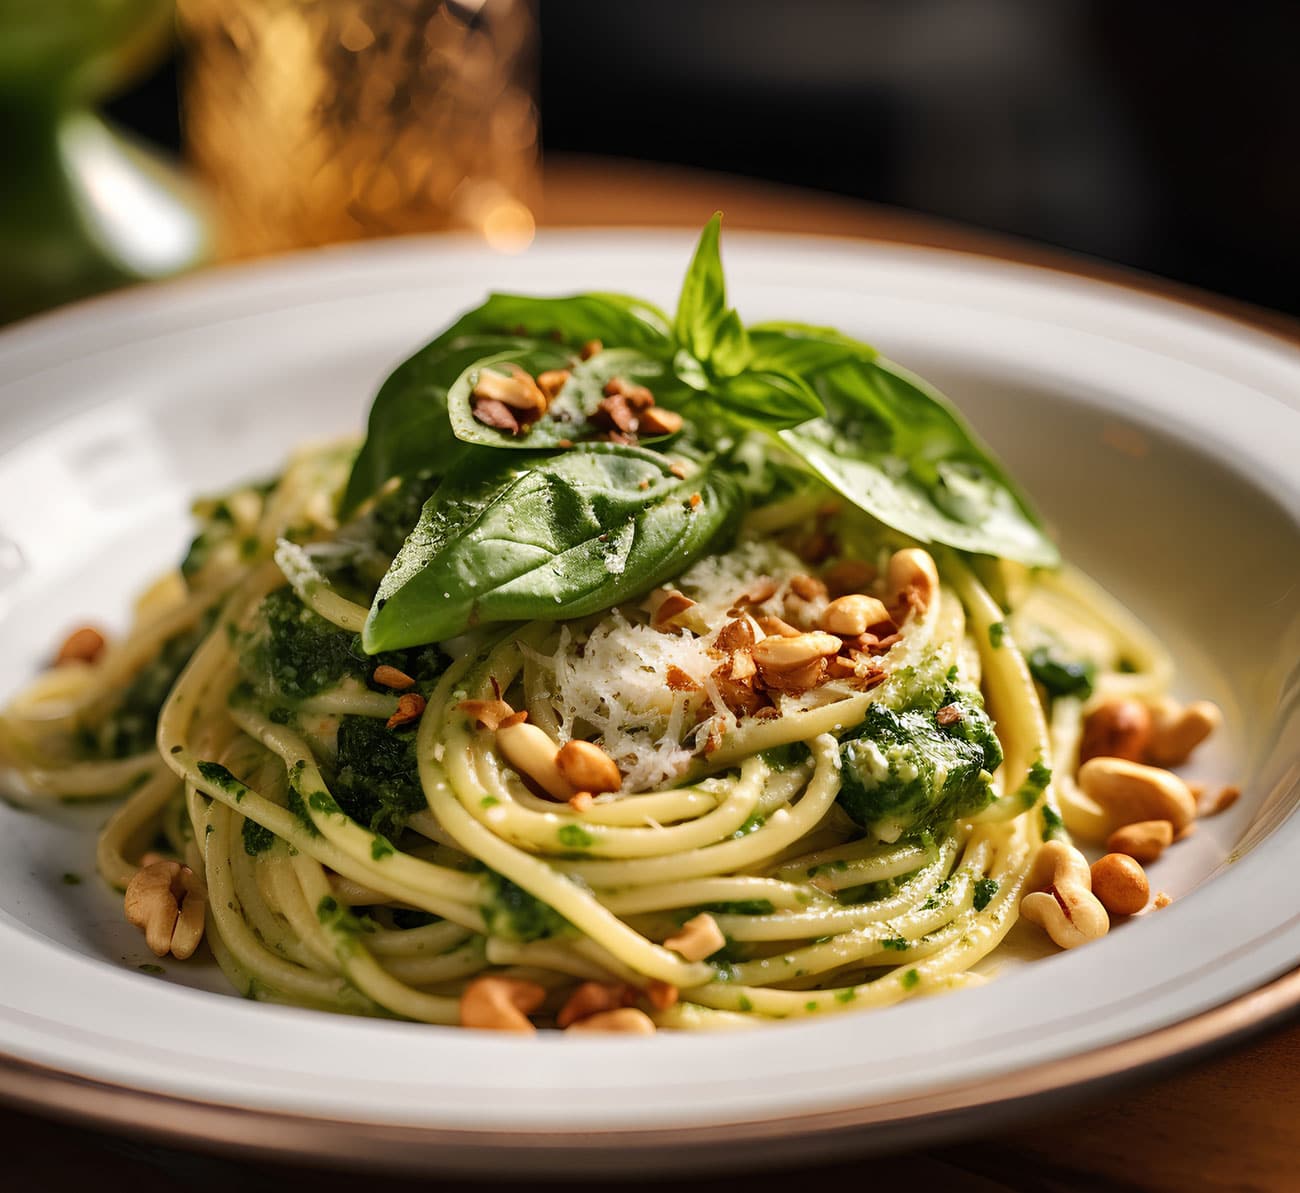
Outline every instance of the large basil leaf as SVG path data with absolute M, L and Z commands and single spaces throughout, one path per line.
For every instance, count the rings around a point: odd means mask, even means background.
M 727 307 L 725 283 L 719 248 L 721 212 L 714 215 L 703 231 L 683 282 L 674 323 L 674 328 L 678 349 L 701 366 L 710 378 L 734 377 L 747 367 L 750 355 L 748 335 L 736 311 Z
M 461 441 L 490 447 L 526 450 L 550 449 L 604 432 L 588 422 L 604 397 L 604 385 L 616 376 L 649 387 L 658 399 L 677 404 L 685 390 L 666 362 L 633 348 L 611 349 L 574 365 L 568 355 L 553 345 L 537 346 L 524 353 L 506 352 L 476 361 L 457 379 L 448 393 L 447 410 L 454 435 Z M 473 391 L 483 370 L 489 369 L 509 375 L 512 363 L 534 375 L 547 369 L 570 368 L 570 378 L 542 416 L 519 436 L 486 426 L 473 417 Z
M 593 443 L 554 455 L 528 458 L 475 448 L 452 469 L 425 507 L 419 523 L 382 581 L 363 632 L 363 646 L 370 653 L 444 640 L 476 624 L 507 620 L 568 618 L 598 611 L 643 592 L 674 575 L 729 537 L 739 513 L 740 491 L 730 478 L 692 463 L 677 466 L 687 475 L 678 477 L 669 458 L 638 448 Z
M 370 410 L 366 441 L 353 466 L 341 504 L 341 515 L 347 517 L 394 476 L 405 476 L 433 468 L 446 468 L 461 451 L 448 419 L 447 398 L 450 387 L 475 361 L 507 351 L 524 352 L 536 346 L 533 341 L 501 335 L 459 334 L 447 332 L 402 363 L 383 383 Z
M 779 433 L 783 442 L 831 487 L 882 522 L 922 542 L 943 543 L 971 552 L 1003 556 L 1033 565 L 1055 565 L 1060 557 L 1024 496 L 941 395 L 919 379 L 882 358 L 850 354 L 844 344 L 825 339 L 817 349 L 804 342 L 795 346 L 798 351 L 825 355 L 820 367 L 807 366 L 804 373 L 825 405 L 826 416 Z M 762 343 L 770 333 L 754 335 L 760 355 L 771 346 Z
M 382 385 L 370 412 L 366 441 L 353 469 L 342 502 L 341 515 L 347 516 L 393 477 L 447 465 L 456 457 L 459 448 L 447 417 L 447 390 L 475 362 L 508 350 L 579 348 L 593 339 L 611 346 L 630 347 L 667 359 L 672 354 L 670 325 L 666 315 L 652 304 L 618 294 L 594 293 L 560 297 L 538 297 L 495 293 L 399 366 Z

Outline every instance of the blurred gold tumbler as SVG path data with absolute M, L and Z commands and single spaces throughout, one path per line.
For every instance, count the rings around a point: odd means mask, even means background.
M 210 188 L 217 211 L 220 256 L 240 257 L 345 240 L 444 229 L 471 229 L 501 251 L 517 251 L 532 241 L 538 180 L 535 81 L 536 22 L 531 0 L 180 0 L 178 6 L 187 64 L 182 101 L 188 155 Z

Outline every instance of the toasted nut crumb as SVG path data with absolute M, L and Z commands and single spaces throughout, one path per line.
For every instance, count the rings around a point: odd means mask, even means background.
M 1092 865 L 1090 873 L 1093 893 L 1111 915 L 1134 915 L 1145 906 L 1150 895 L 1148 879 L 1141 865 L 1133 857 L 1115 851 L 1107 854 Z
M 62 644 L 55 659 L 55 666 L 75 661 L 93 663 L 103 651 L 106 641 L 102 633 L 93 627 L 86 626 L 73 631 Z
M 774 578 L 763 576 L 752 581 L 735 598 L 735 605 L 756 605 L 761 604 L 770 599 L 777 593 L 779 585 Z
M 591 421 L 598 426 L 628 435 L 634 434 L 638 430 L 639 420 L 626 398 L 617 394 L 611 397 L 602 398 L 591 416 Z
M 392 729 L 418 721 L 422 715 L 426 706 L 425 698 L 417 693 L 407 693 L 399 697 L 397 711 L 387 720 L 387 728 Z
M 701 685 L 694 680 L 688 673 L 678 666 L 669 664 L 666 675 L 666 683 L 669 690 L 677 692 L 689 692 L 701 690 Z
M 513 435 L 519 434 L 521 429 L 520 423 L 512 410 L 505 404 L 497 400 L 488 398 L 475 400 L 471 413 L 477 421 L 489 427 L 505 431 Z
M 579 791 L 567 801 L 569 806 L 575 811 L 581 813 L 588 811 L 594 804 L 594 796 L 592 792 L 586 791 Z
M 688 610 L 694 607 L 697 603 L 675 589 L 659 589 L 650 597 L 651 626 L 656 629 L 677 628 L 679 623 L 677 619 Z
M 653 1020 L 641 1010 L 630 1006 L 618 1009 L 600 1012 L 579 1020 L 566 1029 L 571 1032 L 651 1035 L 657 1031 Z
M 827 658 L 818 658 L 803 666 L 788 670 L 771 672 L 762 675 L 762 680 L 768 689 L 794 695 L 798 695 L 808 691 L 824 682 L 827 677 L 828 662 Z
M 936 721 L 938 725 L 947 727 L 959 723 L 963 718 L 962 710 L 957 706 L 949 704 L 939 709 L 936 714 Z
M 862 594 L 855 593 L 838 597 L 828 604 L 820 619 L 820 629 L 845 637 L 864 634 L 874 626 L 888 625 L 892 628 L 893 624 L 887 609 L 878 598 Z
M 579 790 L 601 793 L 617 791 L 621 787 L 622 777 L 615 762 L 596 744 L 579 739 L 573 739 L 560 748 L 556 757 L 556 765 L 560 772 L 571 785 Z
M 467 985 L 460 998 L 460 1024 L 465 1027 L 533 1034 L 535 1028 L 526 1016 L 541 1006 L 546 996 L 545 988 L 535 982 L 492 975 L 478 978 Z
M 732 676 L 732 661 L 730 659 L 714 669 L 711 676 L 728 710 L 738 718 L 756 713 L 768 703 L 766 697 L 755 689 L 751 678 L 743 678 Z
M 689 504 L 692 509 L 698 508 L 702 502 L 702 498 L 700 493 L 696 492 L 690 495 L 689 500 Z
M 603 343 L 597 339 L 593 339 L 584 343 L 580 351 L 581 359 L 585 361 L 598 354 L 604 350 Z
M 1184 708 L 1170 698 L 1157 703 L 1152 710 L 1152 730 L 1148 750 L 1148 761 L 1157 765 L 1171 767 L 1185 763 L 1195 748 L 1220 726 L 1223 717 L 1218 707 L 1210 701 L 1195 701 Z
M 1174 839 L 1173 824 L 1166 820 L 1148 820 L 1125 825 L 1115 830 L 1106 840 L 1107 852 L 1125 854 L 1144 864 L 1154 862 Z
M 574 988 L 556 1017 L 557 1026 L 564 1029 L 576 1022 L 598 1013 L 632 1005 L 637 997 L 635 989 L 625 984 L 615 984 L 592 981 L 584 981 Z
M 653 1008 L 660 1011 L 667 1010 L 679 1001 L 679 989 L 675 986 L 657 979 L 653 979 L 647 985 L 644 991 L 644 995 Z
M 385 664 L 375 668 L 372 678 L 375 683 L 396 690 L 403 690 L 414 686 L 415 680 L 411 677 L 397 668 Z
M 687 472 L 685 466 L 679 462 L 673 462 L 670 466 L 669 470 L 671 474 L 679 479 L 685 479 Z
M 1144 761 L 1151 735 L 1151 713 L 1145 704 L 1133 698 L 1119 698 L 1106 701 L 1089 713 L 1084 722 L 1079 752 L 1080 765 L 1095 757 L 1114 757 L 1136 762 Z
M 812 632 L 790 637 L 771 636 L 755 644 L 753 648 L 753 657 L 765 679 L 772 674 L 791 671 L 807 666 L 815 661 L 833 657 L 838 654 L 842 644 L 837 636 L 823 632 Z
M 853 593 L 863 593 L 876 577 L 876 568 L 862 560 L 841 560 L 827 568 L 822 575 L 830 596 L 837 597 Z
M 537 385 L 549 402 L 554 400 L 569 380 L 571 375 L 569 371 L 564 369 L 542 371 L 536 378 Z
M 515 716 L 515 712 L 508 703 L 499 699 L 492 700 L 466 700 L 459 703 L 457 708 L 475 721 L 478 728 L 495 731 L 509 718 Z
M 1232 784 L 1223 787 L 1201 813 L 1202 816 L 1212 816 L 1220 814 L 1233 806 L 1240 798 L 1242 793 L 1239 786 Z
M 803 600 L 810 601 L 827 598 L 828 592 L 825 582 L 806 574 L 796 574 L 788 581 L 788 586 L 791 591 Z
M 498 729 L 506 729 L 518 724 L 524 723 L 529 720 L 529 715 L 526 709 L 515 712 L 513 712 L 503 719 L 497 726 Z
M 1156 894 L 1153 903 L 1154 909 L 1162 909 L 1170 905 L 1173 901 L 1172 897 L 1162 890 Z
M 702 960 L 722 948 L 726 943 L 724 935 L 712 916 L 707 913 L 701 913 L 686 921 L 678 932 L 663 940 L 664 947 L 675 951 L 688 961 Z
M 750 649 L 740 649 L 732 653 L 730 663 L 730 675 L 733 680 L 742 681 L 750 679 L 758 673 Z

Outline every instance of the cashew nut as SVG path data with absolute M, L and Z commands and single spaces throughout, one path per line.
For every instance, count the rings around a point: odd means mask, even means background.
M 1111 833 L 1106 842 L 1107 852 L 1126 855 L 1141 863 L 1154 862 L 1174 839 L 1173 824 L 1166 820 L 1148 820 L 1122 826 Z
M 1196 747 L 1220 726 L 1223 717 L 1218 707 L 1210 701 L 1196 701 L 1184 707 L 1170 698 L 1157 703 L 1152 709 L 1152 731 L 1148 749 L 1148 759 L 1159 766 L 1177 766 L 1185 762 Z
M 536 983 L 524 980 L 497 976 L 485 976 L 470 982 L 462 993 L 460 1001 L 460 1021 L 462 1026 L 491 1030 L 531 1033 L 537 1030 L 526 1016 L 540 1007 L 546 996 L 545 988 Z
M 888 611 L 878 598 L 858 593 L 851 593 L 837 598 L 829 603 L 821 619 L 820 628 L 830 633 L 847 637 L 852 637 L 867 632 L 871 627 L 891 620 Z
M 768 674 L 796 671 L 821 659 L 834 657 L 843 646 L 838 637 L 829 633 L 818 631 L 790 637 L 773 636 L 756 643 L 752 650 L 753 659 L 766 678 Z
M 686 921 L 678 932 L 664 940 L 664 947 L 675 951 L 688 961 L 700 961 L 725 946 L 726 939 L 713 917 L 707 913 L 702 913 Z
M 1069 949 L 1104 936 L 1109 928 L 1109 918 L 1103 905 L 1091 890 L 1091 874 L 1087 861 L 1079 851 L 1058 839 L 1043 846 L 1026 881 L 1031 893 L 1025 895 L 1020 904 L 1021 915 L 1028 921 L 1042 926 L 1058 947 Z
M 1125 825 L 1148 820 L 1168 820 L 1177 833 L 1196 817 L 1196 801 L 1185 782 L 1168 770 L 1112 757 L 1098 757 L 1089 760 L 1080 768 L 1077 780 L 1079 788 L 1101 808 L 1108 819 L 1108 832 Z
M 95 628 L 87 626 L 73 631 L 62 644 L 55 659 L 55 665 L 59 666 L 69 662 L 77 662 L 94 663 L 107 645 L 104 636 Z
M 561 1028 L 566 1028 L 575 1023 L 600 1013 L 629 1006 L 635 1001 L 636 991 L 632 986 L 586 981 L 578 985 L 569 996 L 557 1016 L 556 1023 Z
M 200 881 L 189 868 L 175 861 L 159 860 L 142 867 L 128 883 L 124 898 L 124 913 L 129 922 L 145 931 L 146 944 L 154 954 L 161 957 L 170 953 L 182 960 L 192 955 L 202 938 L 206 905 L 206 894 Z
M 933 559 L 927 552 L 919 548 L 906 548 L 894 553 L 889 560 L 886 579 L 887 604 L 892 607 L 904 600 L 923 611 L 928 608 L 939 588 L 938 571 Z
M 1085 718 L 1078 759 L 1083 763 L 1095 757 L 1113 757 L 1140 763 L 1145 759 L 1151 736 L 1151 715 L 1147 705 L 1133 698 L 1117 698 L 1106 701 L 1095 709 Z
M 573 1032 L 610 1033 L 648 1035 L 655 1033 L 656 1028 L 653 1020 L 641 1010 L 630 1006 L 596 1013 L 572 1023 L 567 1030 Z

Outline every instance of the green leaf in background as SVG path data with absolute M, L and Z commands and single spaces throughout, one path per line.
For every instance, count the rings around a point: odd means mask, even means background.
M 495 293 L 481 306 L 465 314 L 448 334 L 469 332 L 525 335 L 535 339 L 552 339 L 575 348 L 597 339 L 606 347 L 638 348 L 646 352 L 670 356 L 671 327 L 666 315 L 652 304 L 633 297 L 611 293 L 590 293 L 559 297 L 542 297 Z
M 748 370 L 740 374 L 714 383 L 708 394 L 697 399 L 709 403 L 730 421 L 749 429 L 763 429 L 775 431 L 796 426 L 824 413 L 823 404 L 816 394 L 797 376 L 776 372 Z
M 781 433 L 782 441 L 833 489 L 880 521 L 920 541 L 947 544 L 969 552 L 1004 556 L 1032 565 L 1055 565 L 1060 557 L 1025 499 L 1004 471 L 936 390 L 882 358 L 848 357 L 806 375 L 826 407 L 826 416 Z
M 448 639 L 477 624 L 510 620 L 568 618 L 602 610 L 644 592 L 680 572 L 731 534 L 740 511 L 739 489 L 729 477 L 692 463 L 676 464 L 685 477 L 675 475 L 671 458 L 639 448 L 592 443 L 555 455 L 528 458 L 473 448 L 445 478 L 380 586 L 362 635 L 369 653 Z
M 748 335 L 737 313 L 726 306 L 725 281 L 720 257 L 719 240 L 722 214 L 718 211 L 704 228 L 683 282 L 674 323 L 674 330 L 678 347 L 701 365 L 711 377 L 734 377 L 746 367 L 750 354 Z

